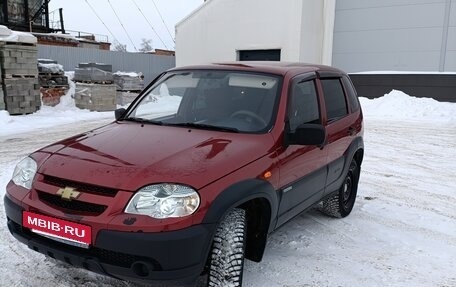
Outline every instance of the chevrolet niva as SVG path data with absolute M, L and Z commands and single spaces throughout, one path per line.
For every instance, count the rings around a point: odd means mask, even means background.
M 332 67 L 296 63 L 272 62 L 235 62 L 230 63 L 174 68 L 160 75 L 147 87 L 127 109 L 115 110 L 116 120 L 105 126 L 61 141 L 38 150 L 19 162 L 7 187 L 4 199 L 8 227 L 12 235 L 31 249 L 61 261 L 95 272 L 130 281 L 170 283 L 193 282 L 202 274 L 207 274 L 207 286 L 242 286 L 244 258 L 258 262 L 262 260 L 268 235 L 294 217 L 316 204 L 325 213 L 336 218 L 349 215 L 354 205 L 363 157 L 363 116 L 356 92 L 347 74 Z

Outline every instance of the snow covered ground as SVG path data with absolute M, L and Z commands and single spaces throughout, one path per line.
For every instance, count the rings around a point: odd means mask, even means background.
M 433 100 L 412 98 L 396 90 L 384 97 L 375 100 L 361 99 L 365 117 L 365 154 L 356 206 L 351 215 L 343 219 L 329 218 L 313 210 L 294 219 L 270 236 L 264 259 L 261 263 L 245 262 L 244 286 L 298 287 L 311 286 L 423 286 L 455 287 L 456 281 L 456 104 L 440 103 Z M 72 107 L 70 99 L 67 106 L 45 109 L 33 115 L 18 117 L 10 117 L 5 113 L 0 113 L 0 196 L 2 197 L 15 165 L 24 156 L 45 145 L 69 136 L 107 123 L 113 119 L 113 113 L 93 113 L 80 111 Z M 3 202 L 0 201 L 0 286 L 138 286 L 132 284 L 101 276 L 54 261 L 32 251 L 12 238 L 6 227 Z

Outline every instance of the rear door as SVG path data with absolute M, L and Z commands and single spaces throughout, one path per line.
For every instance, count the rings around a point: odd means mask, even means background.
M 325 195 L 330 193 L 338 189 L 342 183 L 344 166 L 346 162 L 352 160 L 348 156 L 348 150 L 351 143 L 358 130 L 357 123 L 357 117 L 350 113 L 351 109 L 348 103 L 348 97 L 343 84 L 343 75 L 335 73 L 326 72 L 320 75 L 320 87 L 323 94 L 325 109 L 327 140 L 326 146 L 328 158 L 328 171 Z
M 286 149 L 280 156 L 280 175 L 281 199 L 279 210 L 278 226 L 289 220 L 320 199 L 323 194 L 325 185 L 327 172 L 326 161 L 327 154 L 325 148 L 314 146 L 290 145 Z M 316 73 L 312 73 L 299 76 L 293 79 L 289 90 L 287 116 L 289 125 L 289 129 L 292 133 L 299 125 L 307 123 L 321 123 L 322 119 L 320 111 L 320 105 L 317 92 L 316 77 Z

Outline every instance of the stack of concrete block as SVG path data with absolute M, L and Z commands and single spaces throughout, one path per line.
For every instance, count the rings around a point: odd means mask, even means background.
M 79 82 L 89 83 L 110 84 L 113 82 L 112 65 L 105 64 L 91 63 L 80 63 L 75 70 L 74 81 Z
M 114 84 L 106 85 L 108 84 L 86 83 L 76 83 L 76 90 L 74 98 L 77 107 L 83 109 L 88 109 L 92 111 L 112 111 L 117 108 L 116 99 L 116 87 Z
M 139 94 L 139 92 L 121 91 L 117 91 L 117 104 L 123 106 L 129 105 L 130 104 L 134 101 Z
M 81 63 L 75 71 L 75 75 L 73 79 L 76 83 L 75 103 L 78 108 L 84 109 L 88 109 L 92 111 L 112 111 L 117 108 L 116 97 L 116 86 L 113 82 L 112 69 L 112 65 L 93 63 Z
M 41 107 L 41 101 L 38 80 L 37 57 L 37 47 L 33 44 L 20 43 L 0 42 L 0 63 L 2 75 L 2 80 L 3 96 L 6 110 L 12 115 L 21 114 L 26 114 L 36 112 Z
M 111 72 L 112 74 L 112 66 L 111 64 L 99 63 L 79 63 L 78 66 L 80 68 L 96 68 L 107 72 Z
M 37 61 L 37 49 L 36 45 L 32 44 L 18 43 L 4 42 L 0 42 L 1 58 L 2 56 L 1 67 L 4 77 L 34 76 L 35 78 L 38 76 Z
M 117 72 L 113 74 L 114 78 L 114 82 L 117 88 L 117 104 L 124 106 L 129 104 L 139 95 L 140 91 L 144 89 L 144 77 L 142 73 L 130 72 Z
M 144 89 L 144 81 L 142 73 L 131 73 L 117 72 L 113 74 L 114 80 L 114 82 L 117 86 L 117 90 L 119 91 L 123 91 L 138 92 Z
M 11 115 L 27 114 L 35 112 L 39 110 L 41 106 L 41 100 L 38 79 L 20 78 L 15 78 L 11 79 L 4 79 L 3 86 L 6 109 Z

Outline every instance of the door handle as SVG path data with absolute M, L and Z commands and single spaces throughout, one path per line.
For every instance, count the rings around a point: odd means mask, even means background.
M 349 127 L 348 132 L 349 135 L 352 136 L 356 134 L 356 128 L 352 127 Z

